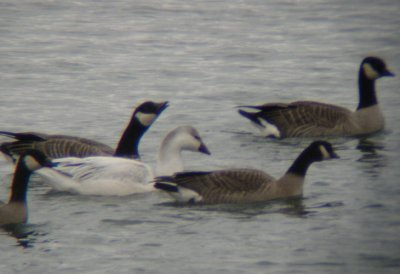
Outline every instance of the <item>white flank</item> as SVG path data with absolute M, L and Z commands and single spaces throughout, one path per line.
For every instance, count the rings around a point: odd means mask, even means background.
M 269 123 L 263 119 L 260 119 L 260 120 L 263 125 L 263 127 L 258 126 L 261 130 L 263 135 L 267 137 L 273 137 L 280 138 L 281 136 L 280 132 L 276 126 L 270 123 Z
M 196 203 L 201 201 L 203 197 L 196 192 L 186 188 L 180 187 L 178 187 L 179 192 L 167 192 L 177 201 L 183 203 L 191 202 L 195 202 Z
M 54 169 L 44 168 L 36 172 L 50 185 L 55 189 L 60 191 L 64 191 L 86 195 L 121 196 L 152 191 L 155 190 L 151 182 L 153 179 L 153 174 L 149 166 L 139 161 L 128 159 L 113 157 L 98 157 L 76 158 L 72 157 L 59 159 L 54 160 L 59 165 Z

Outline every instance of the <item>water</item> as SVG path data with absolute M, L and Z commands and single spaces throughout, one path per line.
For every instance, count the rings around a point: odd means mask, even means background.
M 400 5 L 398 1 L 335 1 L 317 0 L 295 1 L 125 1 L 0 1 L 1 130 L 36 131 L 84 136 L 115 146 L 137 100 L 146 98 L 170 100 L 170 105 L 142 140 L 141 151 L 144 161 L 154 166 L 159 141 L 174 126 L 190 124 L 198 128 L 212 153 L 212 157 L 190 153 L 184 155 L 187 169 L 210 169 L 245 166 L 263 169 L 277 177 L 283 174 L 292 161 L 311 139 L 277 141 L 263 139 L 235 110 L 236 105 L 285 100 L 310 99 L 332 102 L 354 109 L 357 103 L 357 69 L 362 58 L 371 54 L 383 57 L 395 73 L 400 75 Z M 331 139 L 342 159 L 313 165 L 308 174 L 303 199 L 262 204 L 237 206 L 177 206 L 164 194 L 135 195 L 127 197 L 84 197 L 53 192 L 39 180 L 30 183 L 29 195 L 30 223 L 12 232 L 0 231 L 0 273 L 324 273 L 399 273 L 400 249 L 399 161 L 400 157 L 399 98 L 400 77 L 378 80 L 378 96 L 386 117 L 387 129 L 382 133 L 361 140 L 354 138 Z M 1 160 L 0 199 L 7 200 L 11 167 Z

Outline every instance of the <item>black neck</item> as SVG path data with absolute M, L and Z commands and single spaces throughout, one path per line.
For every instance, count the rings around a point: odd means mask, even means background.
M 138 121 L 136 117 L 133 117 L 121 137 L 115 152 L 113 156 L 121 157 L 138 159 L 139 157 L 138 145 L 141 138 L 148 128 L 144 126 Z
M 359 73 L 359 106 L 358 104 L 357 110 L 375 105 L 378 103 L 377 100 L 375 90 L 375 80 L 371 80 L 367 78 L 364 72 L 362 67 L 361 66 Z
M 12 184 L 11 191 L 11 196 L 9 202 L 21 202 L 26 203 L 26 196 L 28 185 L 28 183 L 31 173 L 21 161 L 19 161 L 15 170 L 15 172 Z
M 308 149 L 306 149 L 300 154 L 290 167 L 287 172 L 293 174 L 304 177 L 309 167 L 313 162 L 318 161 L 317 155 Z

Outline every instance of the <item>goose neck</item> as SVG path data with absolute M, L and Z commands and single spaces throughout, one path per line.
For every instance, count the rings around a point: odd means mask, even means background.
M 176 172 L 183 171 L 183 163 L 181 155 L 181 151 L 180 147 L 173 144 L 171 144 L 167 145 L 163 144 L 160 149 L 158 157 L 157 166 L 157 174 L 158 176 L 165 175 L 171 175 Z
M 357 108 L 357 110 L 361 110 L 359 109 L 365 108 L 378 104 L 378 103 L 375 90 L 375 80 L 369 79 L 365 74 L 364 70 L 360 67 L 359 76 L 359 104 Z
M 121 157 L 138 159 L 139 155 L 138 146 L 141 138 L 147 129 L 147 127 L 144 127 L 134 116 L 128 125 L 125 130 L 121 137 L 116 149 L 114 156 Z
M 299 155 L 290 167 L 286 173 L 287 174 L 293 174 L 301 177 L 305 177 L 306 174 L 309 167 L 313 162 L 317 161 L 317 156 L 314 152 L 309 150 L 310 149 L 306 149 Z
M 11 196 L 9 202 L 19 202 L 26 203 L 26 196 L 28 185 L 28 183 L 31 173 L 28 169 L 23 163 L 19 162 L 18 162 L 13 179 L 12 183 L 11 192 Z

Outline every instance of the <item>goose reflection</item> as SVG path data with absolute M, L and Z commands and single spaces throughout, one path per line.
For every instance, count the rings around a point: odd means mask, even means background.
M 267 214 L 282 214 L 290 217 L 301 218 L 306 217 L 310 213 L 306 207 L 303 203 L 304 197 L 291 197 L 289 198 L 285 198 L 268 201 L 245 204 L 228 204 L 206 205 L 195 205 L 182 204 L 174 202 L 166 202 L 158 204 L 161 206 L 170 206 L 180 208 L 185 208 L 190 207 L 200 211 L 209 211 L 213 212 L 217 211 L 231 214 L 232 218 L 240 220 L 247 220 L 252 219 L 258 216 Z
M 20 246 L 25 249 L 26 248 L 32 248 L 34 244 L 36 241 L 36 236 L 39 234 L 34 230 L 33 230 L 32 226 L 24 224 L 13 224 L 9 225 L 5 225 L 0 228 L 1 234 L 3 234 L 3 232 L 8 235 L 16 239 L 17 245 L 18 246 Z
M 361 167 L 365 173 L 375 178 L 381 173 L 382 168 L 387 165 L 387 158 L 383 152 L 385 149 L 385 143 L 377 141 L 364 138 L 360 139 L 356 149 L 360 150 L 361 156 L 357 161 L 361 163 Z

